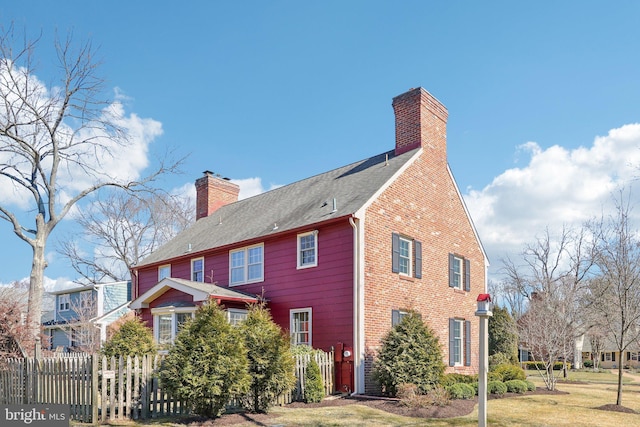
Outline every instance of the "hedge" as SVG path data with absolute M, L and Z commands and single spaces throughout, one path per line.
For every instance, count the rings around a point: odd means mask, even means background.
M 543 362 L 535 361 L 529 361 L 527 362 L 522 362 L 523 366 L 524 364 L 524 369 L 530 370 L 537 369 L 544 370 L 545 366 Z M 562 370 L 563 368 L 563 362 L 556 361 L 553 366 L 553 370 Z M 567 364 L 567 369 L 571 369 L 571 365 L 568 361 Z

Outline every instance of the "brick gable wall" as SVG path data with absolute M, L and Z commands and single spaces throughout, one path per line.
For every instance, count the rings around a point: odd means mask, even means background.
M 365 320 L 365 391 L 370 392 L 377 390 L 370 377 L 372 361 L 383 337 L 391 327 L 392 309 L 414 309 L 421 313 L 424 321 L 432 328 L 439 338 L 442 349 L 444 362 L 448 367 L 449 342 L 448 320 L 452 317 L 471 321 L 471 366 L 447 368 L 447 372 L 476 373 L 478 364 L 478 322 L 475 314 L 477 294 L 484 292 L 485 274 L 484 256 L 449 173 L 442 153 L 434 153 L 437 147 L 425 147 L 420 157 L 367 209 L 365 219 Z M 407 278 L 391 271 L 391 236 L 394 232 L 422 242 L 422 279 Z M 448 253 L 454 253 L 470 260 L 471 287 L 469 292 L 456 290 L 448 286 Z

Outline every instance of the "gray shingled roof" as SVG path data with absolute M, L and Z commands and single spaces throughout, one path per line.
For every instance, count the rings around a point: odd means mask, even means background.
M 257 301 L 257 297 L 253 294 L 246 293 L 241 291 L 235 290 L 209 283 L 200 282 L 176 278 L 164 278 L 168 283 L 177 283 L 208 293 L 213 297 L 228 298 L 236 298 L 251 299 Z
M 142 261 L 139 266 L 151 264 L 181 256 L 256 238 L 263 237 L 332 219 L 353 214 L 367 202 L 401 167 L 411 159 L 418 149 L 415 149 L 397 156 L 391 151 L 357 162 L 245 199 L 223 206 L 208 217 L 199 220 Z M 332 213 L 334 197 L 336 201 L 336 211 Z

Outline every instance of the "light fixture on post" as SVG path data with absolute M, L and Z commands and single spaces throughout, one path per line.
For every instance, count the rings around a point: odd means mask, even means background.
M 486 427 L 487 417 L 487 387 L 488 365 L 488 320 L 492 315 L 492 303 L 490 294 L 479 294 L 477 300 L 477 310 L 474 314 L 479 317 L 479 342 L 480 346 L 479 351 L 478 391 L 478 402 L 479 406 L 478 413 L 478 427 Z

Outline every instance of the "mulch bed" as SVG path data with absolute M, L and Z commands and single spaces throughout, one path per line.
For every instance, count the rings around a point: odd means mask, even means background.
M 433 406 L 421 408 L 412 408 L 402 405 L 398 399 L 394 399 L 366 396 L 354 396 L 352 397 L 336 397 L 326 399 L 319 403 L 310 403 L 296 402 L 286 405 L 287 408 L 314 408 L 357 404 L 364 405 L 398 415 L 417 418 L 453 418 L 467 415 L 472 412 L 477 402 L 477 398 L 466 400 L 451 400 L 447 406 Z M 214 420 L 198 417 L 191 417 L 184 419 L 178 423 L 191 427 L 205 427 L 232 426 L 236 424 L 251 422 L 258 426 L 274 424 L 277 414 L 257 414 L 240 412 L 232 414 L 225 414 L 219 418 Z M 533 392 L 528 392 L 524 395 L 560 395 L 569 393 L 557 390 L 551 391 L 539 387 Z M 522 396 L 522 394 L 507 393 L 503 396 L 488 395 L 488 400 L 501 399 Z M 622 407 L 608 410 L 621 410 L 619 408 L 630 409 Z M 616 405 L 604 405 L 601 409 L 607 406 L 618 406 Z
M 626 413 L 637 414 L 638 412 L 630 408 L 625 407 L 620 405 L 612 404 L 607 404 L 599 407 L 593 408 L 595 409 L 609 411 L 619 412 Z

